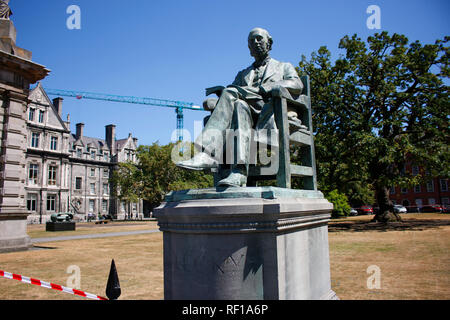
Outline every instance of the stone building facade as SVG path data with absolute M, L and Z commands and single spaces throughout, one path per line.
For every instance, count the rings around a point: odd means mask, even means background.
M 135 161 L 138 140 L 130 135 L 126 139 L 115 140 L 115 124 L 105 126 L 105 139 L 84 136 L 84 123 L 77 123 L 75 135 L 70 132 L 70 118 L 62 120 L 62 97 L 50 100 L 42 87 L 39 83 L 30 93 L 26 117 L 27 123 L 27 142 L 25 192 L 26 206 L 28 213 L 28 223 L 43 223 L 48 220 L 51 214 L 57 212 L 70 212 L 75 213 L 75 220 L 84 221 L 91 217 L 95 218 L 99 215 L 110 215 L 117 219 L 138 219 L 142 217 L 142 201 L 135 203 L 122 203 L 112 195 L 112 187 L 110 181 L 111 174 L 119 162 L 130 160 Z
M 0 252 L 28 249 L 31 245 L 30 239 L 26 232 L 27 217 L 28 213 L 26 209 L 24 188 L 25 180 L 24 172 L 25 166 L 27 134 L 26 125 L 26 115 L 30 85 L 46 77 L 49 72 L 45 67 L 32 61 L 32 52 L 16 46 L 16 30 L 12 21 L 5 17 L 0 18 Z

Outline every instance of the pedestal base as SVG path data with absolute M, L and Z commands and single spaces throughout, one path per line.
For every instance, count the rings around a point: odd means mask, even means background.
M 284 193 L 282 188 L 227 188 L 226 198 L 221 198 L 220 192 L 211 197 L 214 192 L 210 190 L 172 193 L 167 197 L 170 201 L 164 203 L 154 211 L 164 238 L 164 299 L 239 300 L 330 299 L 336 297 L 330 286 L 330 275 L 327 224 L 333 207 L 320 192 L 298 192 L 302 197 L 295 198 L 295 189 Z M 234 192 L 237 196 L 245 194 L 245 198 L 229 196 Z M 202 199 L 202 193 L 207 194 L 207 199 Z
M 54 222 L 48 221 L 50 222 L 46 222 L 46 231 L 74 231 L 76 227 L 76 226 L 75 222 Z
M 32 245 L 30 237 L 26 234 L 27 220 L 0 220 L 0 252 L 8 252 L 17 251 L 28 250 Z

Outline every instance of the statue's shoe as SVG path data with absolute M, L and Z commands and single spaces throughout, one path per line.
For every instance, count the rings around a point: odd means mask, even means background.
M 202 152 L 203 153 L 198 153 L 192 158 L 188 160 L 183 161 L 176 163 L 176 166 L 192 170 L 196 170 L 200 171 L 201 170 L 213 168 L 217 168 L 218 166 L 218 162 L 207 154 Z
M 247 182 L 247 176 L 242 174 L 238 172 L 232 172 L 227 178 L 220 180 L 217 184 L 217 186 L 228 187 L 245 187 Z

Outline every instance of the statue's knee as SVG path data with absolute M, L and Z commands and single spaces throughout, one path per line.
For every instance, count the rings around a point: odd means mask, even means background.
M 249 105 L 244 101 L 242 100 L 237 100 L 235 103 L 235 107 L 238 112 L 242 112 L 248 115 L 252 114 L 251 113 Z

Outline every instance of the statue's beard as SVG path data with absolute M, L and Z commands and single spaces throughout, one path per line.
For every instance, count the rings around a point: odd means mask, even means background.
M 250 52 L 251 56 L 252 56 L 257 60 L 263 59 L 268 56 L 269 50 L 263 47 L 257 47 L 253 48 L 250 48 Z

